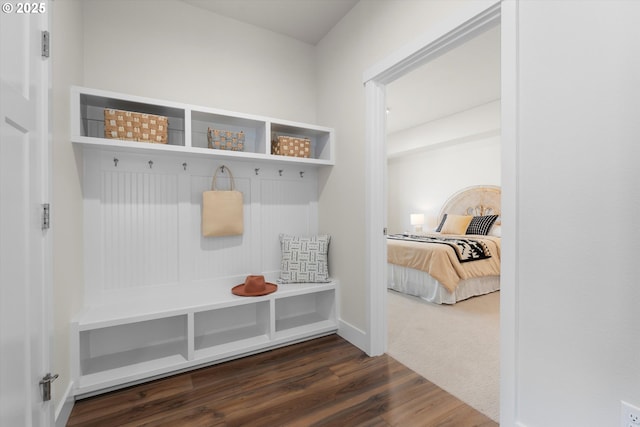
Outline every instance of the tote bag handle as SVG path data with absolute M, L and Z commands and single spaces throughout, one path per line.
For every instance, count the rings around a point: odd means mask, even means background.
M 211 189 L 215 191 L 234 191 L 235 189 L 235 183 L 233 175 L 231 171 L 227 166 L 223 165 L 219 167 L 218 167 L 215 172 L 212 179 Z M 218 173 L 222 170 L 222 173 L 228 172 L 229 176 L 230 183 L 230 187 L 229 190 L 219 190 L 216 185 Z

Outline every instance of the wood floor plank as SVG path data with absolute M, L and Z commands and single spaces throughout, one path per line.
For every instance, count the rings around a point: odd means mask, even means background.
M 261 412 L 268 411 L 268 417 L 262 421 L 252 424 L 258 426 L 272 426 L 276 422 L 283 425 L 298 423 L 298 425 L 312 425 L 320 421 L 329 414 L 333 413 L 341 407 L 346 407 L 359 400 L 366 399 L 368 394 L 363 391 L 368 389 L 372 394 L 376 388 L 385 387 L 388 382 L 388 376 L 384 369 L 387 362 L 384 358 L 368 358 L 372 369 L 368 375 L 355 374 L 345 379 L 334 377 L 333 383 L 320 386 L 315 385 L 301 392 L 287 394 L 285 399 L 275 402 L 265 402 L 264 406 L 256 408 Z M 244 412 L 230 417 L 234 425 L 247 425 L 252 417 L 252 412 Z
M 68 423 L 69 427 L 134 426 L 162 427 L 175 426 L 195 427 L 236 426 L 264 427 L 283 426 L 348 426 L 371 427 L 394 426 L 417 426 L 494 427 L 499 425 L 452 396 L 387 355 L 371 357 L 336 335 L 332 335 L 193 371 L 76 402 Z
M 115 391 L 110 393 L 78 401 L 74 405 L 73 411 L 74 417 L 68 421 L 67 426 L 86 425 L 85 423 L 99 419 L 113 417 L 120 413 L 126 413 L 135 407 L 139 407 L 160 400 L 172 399 L 184 392 L 193 390 L 191 377 L 186 375 L 179 375 L 143 384 L 132 388 Z
M 413 373 L 394 360 L 386 357 L 383 356 L 369 359 L 376 360 L 376 364 L 371 364 L 371 370 L 365 370 L 359 369 L 352 374 L 341 378 L 337 389 L 327 391 L 325 398 L 321 400 L 322 404 L 305 415 L 298 414 L 298 419 L 307 425 L 339 425 L 346 420 L 355 419 L 354 411 L 359 411 L 363 405 L 371 409 L 370 401 L 375 401 L 377 395 L 385 390 L 396 386 L 410 380 Z M 366 420 L 358 419 L 351 422 L 350 426 Z M 366 416 L 370 417 L 378 414 L 373 411 Z

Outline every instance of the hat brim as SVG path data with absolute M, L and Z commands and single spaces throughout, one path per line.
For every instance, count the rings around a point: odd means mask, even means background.
M 232 293 L 239 296 L 260 296 L 269 294 L 275 292 L 277 289 L 277 285 L 272 283 L 266 282 L 265 285 L 265 289 L 261 291 L 251 293 L 245 292 L 245 283 L 232 287 Z

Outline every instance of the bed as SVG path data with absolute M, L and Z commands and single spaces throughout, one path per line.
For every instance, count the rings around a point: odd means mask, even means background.
M 462 189 L 451 196 L 444 204 L 439 214 L 437 232 L 395 234 L 387 237 L 388 274 L 387 285 L 388 289 L 416 296 L 433 303 L 442 304 L 452 304 L 476 296 L 498 291 L 500 287 L 500 186 L 474 186 Z M 472 222 L 467 225 L 470 217 Z

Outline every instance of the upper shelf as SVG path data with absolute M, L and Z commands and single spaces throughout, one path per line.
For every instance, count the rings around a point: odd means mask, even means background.
M 300 163 L 312 165 L 334 165 L 334 132 L 331 128 L 233 112 L 217 109 L 116 93 L 80 87 L 71 87 L 71 142 L 108 149 L 138 151 L 177 152 L 185 154 L 242 160 L 261 160 L 273 162 Z M 104 123 L 104 112 L 105 108 L 165 116 L 168 118 L 167 144 L 139 142 L 105 138 Z M 310 158 L 276 155 L 271 153 L 271 139 L 280 135 L 310 139 Z M 207 128 L 236 132 L 243 131 L 245 139 L 243 151 L 234 151 L 208 148 Z

